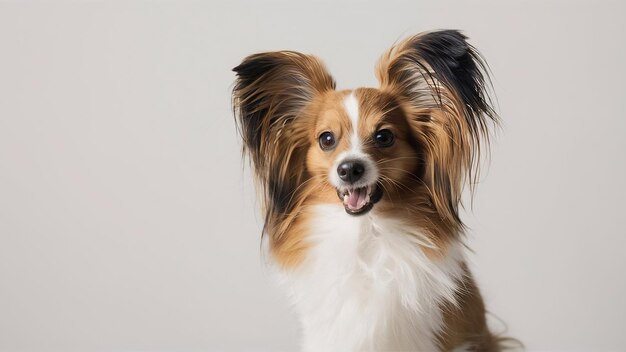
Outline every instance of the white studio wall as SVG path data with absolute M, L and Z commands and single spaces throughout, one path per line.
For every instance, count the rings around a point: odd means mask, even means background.
M 235 67 L 245 55 L 260 51 L 288 49 L 315 54 L 325 61 L 341 88 L 377 85 L 373 72 L 378 56 L 398 39 L 427 29 L 460 28 L 487 59 L 492 71 L 499 110 L 504 123 L 492 145 L 491 163 L 464 218 L 469 224 L 468 242 L 474 271 L 496 326 L 508 325 L 508 334 L 522 340 L 529 351 L 620 351 L 626 344 L 626 229 L 623 213 L 626 194 L 626 100 L 623 92 L 626 73 L 624 3 L 616 1 L 438 1 L 394 1 L 377 2 L 113 1 L 0 2 L 0 351 L 297 351 L 300 330 L 281 290 L 275 287 L 260 255 L 260 218 L 249 173 L 241 161 L 240 144 L 229 103 Z

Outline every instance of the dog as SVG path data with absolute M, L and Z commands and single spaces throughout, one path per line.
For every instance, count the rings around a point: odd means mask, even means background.
M 303 334 L 302 349 L 308 352 L 333 351 L 496 351 L 500 349 L 499 340 L 488 328 L 483 300 L 466 263 L 463 237 L 465 228 L 459 214 L 464 187 L 475 184 L 482 154 L 488 149 L 490 130 L 500 121 L 489 98 L 490 81 L 485 60 L 460 31 L 440 30 L 417 34 L 398 43 L 382 56 L 375 70 L 381 87 L 337 91 L 332 77 L 317 57 L 291 51 L 264 52 L 248 56 L 232 70 L 237 74 L 232 94 L 235 118 L 242 137 L 244 154 L 249 156 L 262 202 L 264 217 L 264 235 L 272 263 L 276 266 L 301 321 Z

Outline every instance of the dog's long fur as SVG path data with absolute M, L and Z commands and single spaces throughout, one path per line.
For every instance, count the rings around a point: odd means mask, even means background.
M 498 351 L 498 344 L 487 328 L 482 298 L 465 263 L 462 236 L 465 229 L 458 212 L 464 185 L 475 181 L 481 152 L 488 146 L 488 127 L 498 119 L 487 96 L 488 77 L 483 59 L 459 31 L 445 30 L 415 35 L 392 47 L 380 60 L 376 71 L 381 87 L 336 91 L 334 80 L 316 57 L 290 51 L 270 52 L 251 55 L 235 68 L 237 78 L 233 93 L 233 105 L 244 143 L 244 151 L 250 156 L 261 193 L 265 220 L 264 230 L 273 260 L 279 268 L 302 321 L 305 351 L 422 351 L 459 349 L 485 351 Z M 342 165 L 355 160 L 364 167 L 362 178 L 349 184 L 337 175 Z M 323 146 L 320 138 L 328 138 L 332 137 L 332 147 Z M 391 145 L 384 137 L 392 136 Z

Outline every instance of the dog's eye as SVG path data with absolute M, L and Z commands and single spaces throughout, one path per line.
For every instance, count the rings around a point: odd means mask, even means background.
M 320 135 L 319 139 L 319 143 L 322 150 L 328 150 L 332 149 L 335 145 L 336 143 L 335 138 L 332 132 L 324 132 Z
M 374 136 L 375 143 L 380 147 L 387 147 L 391 146 L 394 142 L 394 136 L 392 132 L 386 128 L 375 133 Z

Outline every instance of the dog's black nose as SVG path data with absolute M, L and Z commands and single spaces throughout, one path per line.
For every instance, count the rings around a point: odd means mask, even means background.
M 353 183 L 357 181 L 361 178 L 365 171 L 364 165 L 358 161 L 350 160 L 349 161 L 345 161 L 338 166 L 337 171 L 339 176 L 341 180 L 351 183 Z

